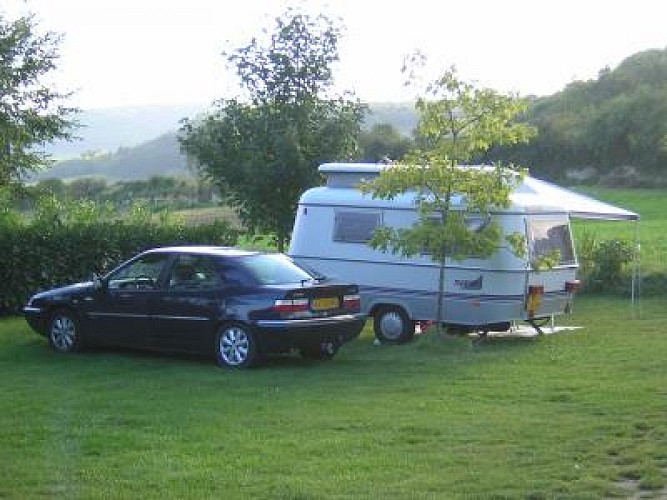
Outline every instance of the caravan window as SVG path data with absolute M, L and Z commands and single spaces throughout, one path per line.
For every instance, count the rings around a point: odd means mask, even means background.
M 335 213 L 334 241 L 340 242 L 361 243 L 367 242 L 372 238 L 375 228 L 380 224 L 381 214 L 377 212 L 342 211 Z
M 469 213 L 453 212 L 449 217 L 458 216 L 463 217 L 463 221 L 468 231 L 474 233 L 482 232 L 492 221 L 491 216 L 475 213 Z M 440 223 L 441 219 L 441 215 L 429 215 L 429 221 L 433 223 Z M 427 256 L 432 255 L 426 247 L 423 247 L 420 255 Z M 472 253 L 466 258 L 475 259 L 482 257 L 477 253 Z
M 549 220 L 531 219 L 528 224 L 528 233 L 531 256 L 531 260 L 535 260 L 547 255 L 555 250 L 559 251 L 560 257 L 559 265 L 566 265 L 575 264 L 575 259 L 569 225 L 567 221 L 559 220 Z

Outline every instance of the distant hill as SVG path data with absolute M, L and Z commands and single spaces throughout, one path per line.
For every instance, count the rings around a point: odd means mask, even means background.
M 58 162 L 50 169 L 39 174 L 37 178 L 41 180 L 49 178 L 55 178 L 64 180 L 87 176 L 104 177 L 110 182 L 125 181 L 145 180 L 155 176 L 187 176 L 192 174 L 188 169 L 185 156 L 180 153 L 175 131 L 172 131 L 134 147 L 124 147 L 117 149 L 115 153 L 88 159 L 75 159 Z
M 505 160 L 528 166 L 533 173 L 556 180 L 566 180 L 642 186 L 667 185 L 667 49 L 654 49 L 637 53 L 627 58 L 616 68 L 603 68 L 595 79 L 573 82 L 555 94 L 531 99 L 530 108 L 523 118 L 538 129 L 538 136 L 528 144 L 495 148 L 477 161 Z M 50 150 L 55 158 L 70 158 L 39 174 L 38 179 L 54 178 L 65 179 L 90 175 L 103 176 L 110 180 L 142 180 L 157 175 L 188 175 L 186 160 L 180 153 L 176 138 L 180 120 L 205 111 L 208 106 L 154 106 L 88 111 L 81 116 L 81 122 L 86 126 L 79 131 L 83 141 L 57 144 Z M 364 125 L 367 130 L 380 123 L 389 123 L 404 135 L 410 135 L 417 122 L 416 113 L 411 103 L 373 103 Z
M 64 180 L 87 176 L 105 177 L 109 181 L 144 180 L 154 176 L 187 176 L 193 174 L 188 170 L 186 157 L 180 153 L 176 137 L 180 119 L 205 111 L 206 106 L 148 106 L 135 108 L 115 108 L 104 110 L 96 110 L 83 113 L 79 120 L 86 125 L 78 133 L 83 139 L 72 143 L 57 143 L 49 150 L 55 159 L 62 159 L 49 169 L 38 174 L 37 180 L 52 178 Z M 371 105 L 371 111 L 363 127 L 370 129 L 376 123 L 390 123 L 402 134 L 409 135 L 417 122 L 417 117 L 411 104 L 380 103 Z
M 206 109 L 205 105 L 192 105 L 158 106 L 160 105 L 83 110 L 77 118 L 81 126 L 74 134 L 81 139 L 72 141 L 58 141 L 47 147 L 47 152 L 57 160 L 63 160 L 77 158 L 86 153 L 93 152 L 104 152 L 113 153 L 119 148 L 137 146 L 168 132 L 176 130 L 179 126 L 179 121 L 185 117 L 192 117 Z
M 539 135 L 530 143 L 512 148 L 504 159 L 528 164 L 533 171 L 553 179 L 582 180 L 610 185 L 641 186 L 650 187 L 667 183 L 667 49 L 654 49 L 637 53 L 625 59 L 615 68 L 603 68 L 595 79 L 572 82 L 560 92 L 534 100 L 525 119 L 539 129 Z
M 369 129 L 378 124 L 390 124 L 403 135 L 410 136 L 417 124 L 418 118 L 413 103 L 407 102 L 401 103 L 375 103 L 370 105 L 370 112 L 364 123 L 364 128 Z

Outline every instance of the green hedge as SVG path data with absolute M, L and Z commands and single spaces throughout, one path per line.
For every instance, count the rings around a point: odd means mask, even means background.
M 169 224 L 143 223 L 119 221 L 90 224 L 60 225 L 46 226 L 42 224 L 0 226 L 0 314 L 19 311 L 29 296 L 40 290 L 89 279 L 94 272 L 102 274 L 139 252 L 156 246 L 192 244 L 210 244 L 228 246 L 236 244 L 239 232 L 223 221 L 206 225 L 190 227 Z

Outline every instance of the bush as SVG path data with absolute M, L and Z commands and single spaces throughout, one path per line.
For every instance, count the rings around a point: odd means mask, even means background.
M 219 221 L 205 225 L 188 227 L 164 215 L 159 222 L 154 222 L 142 213 L 135 213 L 133 217 L 113 220 L 105 210 L 91 205 L 76 207 L 72 210 L 63 210 L 55 200 L 44 202 L 30 223 L 0 223 L 0 312 L 16 312 L 33 293 L 60 285 L 89 279 L 94 272 L 102 274 L 139 252 L 156 246 L 194 244 L 235 245 L 240 232 L 225 222 Z
M 629 278 L 627 268 L 634 258 L 634 247 L 632 243 L 626 240 L 615 239 L 596 241 L 595 236 L 588 233 L 579 238 L 578 250 L 580 265 L 580 274 L 584 282 L 585 290 L 597 292 L 603 291 L 608 292 L 626 291 L 625 286 Z

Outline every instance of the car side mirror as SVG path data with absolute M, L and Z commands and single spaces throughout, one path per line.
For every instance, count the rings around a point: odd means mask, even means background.
M 104 287 L 104 283 L 102 279 L 99 275 L 95 273 L 92 278 L 93 286 L 95 290 L 102 290 Z

